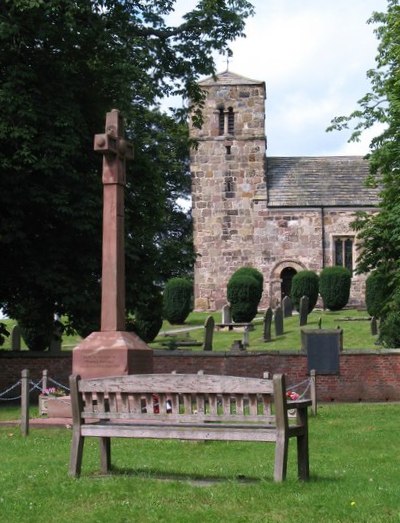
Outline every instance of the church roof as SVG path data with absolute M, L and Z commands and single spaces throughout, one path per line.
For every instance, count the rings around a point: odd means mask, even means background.
M 264 81 L 254 80 L 237 74 L 227 70 L 221 73 L 217 73 L 216 77 L 210 77 L 203 80 L 199 82 L 199 86 L 216 85 L 257 85 L 264 84 Z
M 379 188 L 366 187 L 365 183 L 369 173 L 369 162 L 362 157 L 354 156 L 333 156 L 329 157 L 273 157 L 267 158 L 267 173 L 268 207 L 319 207 L 323 206 L 350 207 L 364 207 L 376 206 L 379 200 Z

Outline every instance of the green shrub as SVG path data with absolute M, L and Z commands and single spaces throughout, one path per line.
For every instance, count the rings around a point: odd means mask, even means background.
M 260 284 L 258 280 L 252 276 L 244 274 L 234 275 L 230 278 L 227 287 L 227 297 L 231 307 L 232 318 L 234 322 L 251 322 L 256 315 L 258 304 L 260 300 Z
M 351 272 L 343 266 L 334 266 L 332 267 L 327 267 L 321 271 L 319 280 L 320 284 L 320 294 L 325 308 L 334 311 L 340 310 L 347 305 L 350 296 L 351 280 Z
M 163 299 L 161 293 L 157 292 L 146 301 L 148 302 L 139 304 L 135 310 L 133 321 L 128 319 L 126 327 L 128 331 L 134 331 L 144 342 L 149 343 L 155 339 L 161 328 L 163 321 Z
M 166 284 L 163 297 L 163 317 L 172 324 L 183 324 L 192 309 L 193 293 L 193 285 L 188 279 L 176 277 L 169 280 Z
M 397 310 L 392 310 L 385 315 L 382 319 L 380 323 L 379 330 L 379 340 L 385 348 L 400 348 L 400 309 Z
M 367 277 L 366 281 L 365 298 L 367 311 L 370 316 L 375 316 L 376 318 L 380 318 L 382 314 L 384 306 L 391 294 L 388 281 L 388 275 L 379 271 L 374 271 Z
M 309 313 L 313 310 L 318 300 L 319 286 L 319 277 L 314 271 L 304 270 L 293 276 L 291 287 L 291 297 L 293 305 L 298 311 L 300 306 L 300 301 L 303 296 L 308 296 L 309 300 Z
M 259 302 L 261 299 L 263 290 L 264 280 L 262 273 L 258 270 L 252 267 L 242 267 L 235 271 L 231 277 L 232 278 L 238 276 L 244 275 L 253 277 L 258 281 L 259 285 Z

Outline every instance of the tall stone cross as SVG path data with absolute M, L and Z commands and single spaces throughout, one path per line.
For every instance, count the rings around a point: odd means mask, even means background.
M 89 378 L 153 372 L 153 351 L 136 333 L 125 331 L 125 261 L 124 238 L 124 190 L 126 182 L 125 160 L 133 158 L 133 147 L 124 138 L 123 120 L 118 110 L 113 110 L 106 115 L 105 133 L 96 135 L 94 139 L 94 150 L 103 154 L 103 166 L 102 177 L 104 197 L 103 204 L 103 241 L 102 264 L 101 330 L 90 334 L 73 349 L 72 372 L 84 378 Z
M 103 169 L 102 173 L 103 191 L 103 228 L 102 273 L 101 329 L 102 332 L 109 331 L 125 331 L 125 260 L 124 237 L 124 191 L 126 183 L 126 160 L 133 159 L 133 146 L 125 140 L 123 120 L 122 116 L 118 110 L 114 109 L 106 115 L 105 133 L 94 135 L 94 150 L 103 154 Z

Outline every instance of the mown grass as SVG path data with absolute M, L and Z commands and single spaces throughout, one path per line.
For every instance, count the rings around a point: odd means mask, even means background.
M 322 328 L 327 329 L 341 327 L 344 332 L 343 338 L 344 349 L 349 350 L 359 349 L 374 350 L 381 348 L 376 343 L 376 336 L 371 335 L 370 323 L 367 311 L 349 310 L 337 311 L 339 312 L 321 311 L 315 311 L 309 314 L 307 328 L 317 329 L 321 318 Z M 267 343 L 263 342 L 263 333 L 262 314 L 259 314 L 254 322 L 255 328 L 250 334 L 250 344 L 248 351 L 273 350 L 301 350 L 301 331 L 299 325 L 299 315 L 294 315 L 284 320 L 284 332 L 282 336 L 276 337 L 273 323 L 271 329 L 272 341 Z M 164 321 L 158 337 L 151 345 L 154 348 L 168 348 L 165 343 L 169 344 L 174 340 L 185 340 L 202 341 L 203 337 L 202 327 L 206 318 L 211 313 L 203 312 L 192 312 L 183 325 L 171 325 L 168 321 Z M 231 331 L 222 330 L 214 332 L 213 345 L 213 351 L 225 351 L 230 350 L 234 340 L 242 340 L 243 333 L 239 331 Z M 63 350 L 72 350 L 82 339 L 77 335 L 63 336 Z M 11 341 L 9 336 L 1 349 L 10 351 Z M 221 322 L 221 311 L 212 313 L 216 323 Z M 11 320 L 1 320 L 7 324 L 7 328 L 11 330 L 15 322 Z M 181 331 L 173 336 L 166 336 L 167 331 Z M 190 350 L 200 350 L 200 347 L 194 347 Z M 22 344 L 23 351 L 28 349 Z M 198 330 L 189 330 L 197 326 Z
M 358 349 L 375 350 L 380 347 L 375 344 L 377 339 L 371 332 L 369 317 L 366 311 L 352 310 L 344 310 L 335 312 L 325 311 L 314 311 L 309 315 L 306 329 L 318 329 L 320 320 L 323 329 L 335 329 L 339 327 L 344 330 L 343 337 L 344 349 L 351 350 Z M 299 325 L 299 316 L 295 315 L 284 319 L 284 334 L 280 336 L 275 336 L 274 324 L 271 329 L 272 341 L 267 343 L 263 341 L 263 331 L 262 314 L 254 320 L 255 329 L 250 332 L 250 342 L 249 351 L 272 350 L 301 350 L 301 329 Z M 170 325 L 168 322 L 164 322 L 162 329 L 153 346 L 158 347 L 163 347 L 162 343 L 167 343 L 174 339 L 164 334 L 172 329 L 178 330 L 203 325 L 205 320 L 209 313 L 191 313 L 184 325 Z M 229 350 L 235 340 L 242 340 L 243 334 L 240 330 L 236 332 L 222 330 L 214 332 L 213 345 L 213 351 L 224 351 Z M 202 341 L 204 332 L 200 329 L 175 334 L 175 340 L 185 340 L 189 338 L 195 341 Z M 216 312 L 212 314 L 217 324 L 221 320 L 221 312 Z
M 400 479 L 399 455 L 400 435 L 399 428 L 400 404 L 367 404 L 337 405 L 321 405 L 317 418 L 310 418 L 310 456 L 311 480 L 307 484 L 296 480 L 295 443 L 291 441 L 287 482 L 276 484 L 272 481 L 274 445 L 261 443 L 156 441 L 146 440 L 113 440 L 114 475 L 102 477 L 98 472 L 98 445 L 94 439 L 86 442 L 82 475 L 78 481 L 67 476 L 71 432 L 67 429 L 31 429 L 28 438 L 21 437 L 18 427 L 0 427 L 1 470 L 0 479 L 0 521 L 41 523 L 45 517 L 46 521 L 98 523 L 105 522 L 225 523 L 254 522 L 338 523 L 357 522 L 400 522 L 400 498 L 398 490 Z

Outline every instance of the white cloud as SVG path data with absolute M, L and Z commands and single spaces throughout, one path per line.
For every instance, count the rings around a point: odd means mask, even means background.
M 270 155 L 308 155 L 337 154 L 339 150 L 346 154 L 366 154 L 372 134 L 368 132 L 359 144 L 346 144 L 351 132 L 338 132 L 326 133 L 325 130 L 335 116 L 351 113 L 357 106 L 357 101 L 370 89 L 365 72 L 374 66 L 374 59 L 377 52 L 377 41 L 373 33 L 374 26 L 366 23 L 373 11 L 386 11 L 387 0 L 252 0 L 256 10 L 256 16 L 248 20 L 245 30 L 247 37 L 238 40 L 231 45 L 234 53 L 228 68 L 239 74 L 266 82 L 267 89 L 266 114 L 266 124 Z M 193 8 L 198 3 L 194 0 L 178 0 L 175 13 L 171 18 L 171 23 L 177 23 L 183 13 Z M 216 56 L 217 71 L 226 70 L 226 58 Z

